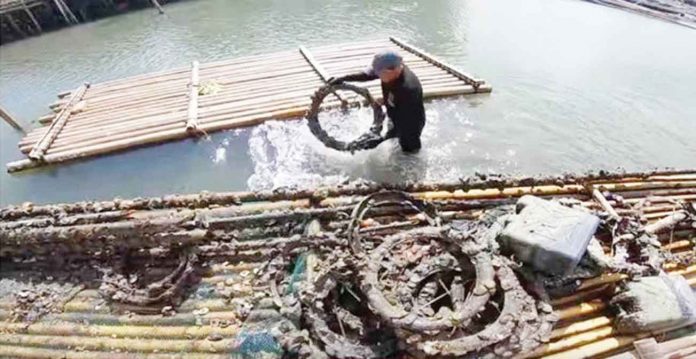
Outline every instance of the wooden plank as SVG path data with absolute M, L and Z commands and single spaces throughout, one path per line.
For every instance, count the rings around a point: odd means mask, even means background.
M 189 93 L 188 100 L 189 98 L 188 108 L 186 128 L 187 131 L 198 131 L 198 103 L 199 81 L 199 62 L 193 60 L 191 70 L 191 80 L 189 84 Z
M 395 37 L 390 37 L 391 41 L 405 50 L 410 52 L 420 57 L 436 66 L 441 68 L 471 85 L 477 89 L 486 82 L 482 80 L 477 79 L 470 75 L 462 72 L 450 65 L 428 53 Z
M 69 118 L 72 106 L 77 102 L 81 100 L 90 84 L 85 83 L 75 91 L 68 102 L 63 108 L 56 118 L 51 124 L 48 130 L 36 144 L 30 153 L 29 158 L 33 160 L 41 160 L 43 157 L 46 151 L 50 146 Z

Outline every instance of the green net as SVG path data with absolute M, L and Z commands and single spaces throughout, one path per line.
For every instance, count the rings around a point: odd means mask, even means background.
M 288 289 L 289 293 L 293 294 L 297 291 L 296 283 L 301 281 L 305 279 L 305 275 L 307 263 L 307 254 L 303 253 L 297 257 L 291 276 L 290 283 L 289 281 Z
M 272 358 L 281 358 L 285 351 L 273 333 L 277 333 L 279 328 L 289 324 L 288 319 L 283 317 L 275 307 L 267 305 L 262 301 L 257 303 L 243 325 L 241 333 L 236 338 L 235 348 L 232 353 L 233 358 L 249 359 Z M 298 289 L 298 283 L 305 279 L 305 274 L 307 263 L 307 254 L 301 254 L 296 259 L 290 273 L 290 278 L 287 289 L 291 293 L 295 293 Z

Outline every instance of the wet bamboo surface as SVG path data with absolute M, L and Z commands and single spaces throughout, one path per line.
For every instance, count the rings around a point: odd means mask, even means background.
M 21 205 L 0 210 L 0 245 L 3 261 L 18 257 L 16 249 L 39 245 L 49 248 L 61 247 L 76 251 L 83 250 L 93 242 L 106 244 L 104 236 L 120 241 L 121 234 L 130 235 L 125 229 L 132 227 L 142 238 L 123 240 L 136 248 L 154 246 L 153 241 L 192 241 L 201 246 L 211 245 L 225 233 L 234 233 L 237 257 L 233 260 L 212 255 L 205 258 L 207 270 L 197 286 L 209 290 L 205 296 L 192 295 L 182 303 L 174 316 L 117 314 L 104 302 L 95 288 L 88 285 L 56 311 L 31 324 L 10 321 L 13 303 L 8 297 L 0 298 L 0 357 L 65 358 L 228 358 L 235 345 L 235 337 L 244 329 L 234 302 L 270 289 L 250 282 L 249 278 L 266 263 L 273 248 L 297 232 L 285 225 L 285 220 L 296 218 L 301 224 L 312 218 L 321 218 L 325 230 L 347 227 L 346 217 L 337 213 L 347 213 L 366 195 L 384 187 L 376 184 L 363 184 L 303 191 L 280 190 L 261 192 L 214 193 L 57 205 Z M 695 170 L 641 174 L 605 174 L 589 177 L 574 177 L 467 179 L 454 183 L 400 185 L 391 188 L 409 191 L 417 197 L 430 200 L 445 219 L 477 218 L 488 209 L 515 202 L 520 195 L 533 194 L 546 198 L 571 197 L 580 200 L 584 206 L 599 210 L 603 206 L 593 195 L 594 189 L 622 196 L 624 205 L 620 207 L 613 198 L 607 201 L 621 215 L 638 215 L 645 224 L 655 223 L 673 214 L 676 209 L 675 201 L 696 204 L 696 174 Z M 559 319 L 548 343 L 538 348 L 532 357 L 559 358 L 600 358 L 632 350 L 634 341 L 648 337 L 671 338 L 679 331 L 621 335 L 613 326 L 613 314 L 607 307 L 609 296 L 625 274 L 607 273 L 602 276 L 585 280 L 573 294 L 551 300 Z M 696 228 L 689 224 L 658 234 L 664 249 L 693 258 Z M 684 264 L 665 263 L 664 270 L 684 276 L 692 287 L 696 287 L 696 262 Z M 394 224 L 405 219 L 386 210 L 364 218 L 364 231 L 375 225 Z M 405 226 L 418 225 L 420 218 L 406 216 Z M 1 278 L 15 270 L 4 267 Z M 86 228 L 92 236 L 79 233 Z M 204 219 L 204 226 L 194 219 Z
M 374 53 L 387 48 L 399 51 L 407 64 L 421 80 L 425 98 L 431 98 L 490 92 L 492 88 L 482 80 L 474 78 L 436 59 L 424 51 L 395 38 L 327 46 L 252 56 L 197 65 L 90 85 L 59 94 L 59 100 L 50 106 L 53 113 L 40 119 L 47 127 L 36 128 L 20 141 L 19 149 L 31 158 L 8 163 L 7 170 L 12 172 L 45 165 L 65 162 L 203 134 L 221 130 L 257 125 L 267 120 L 293 119 L 303 116 L 311 102 L 310 97 L 328 78 L 362 70 L 368 66 Z M 354 93 L 343 93 L 324 102 L 326 108 L 339 106 L 344 99 L 349 104 L 361 101 Z M 382 97 L 379 81 L 365 83 L 376 99 Z M 208 93 L 197 92 L 208 84 L 214 84 L 215 91 Z

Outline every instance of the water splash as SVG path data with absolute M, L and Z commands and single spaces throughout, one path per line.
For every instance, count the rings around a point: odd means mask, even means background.
M 512 168 L 516 166 L 509 151 L 501 148 L 500 153 L 488 153 L 483 157 L 479 156 L 470 142 L 476 138 L 475 122 L 468 114 L 466 101 L 458 100 L 442 100 L 428 103 L 426 107 L 427 123 L 422 135 L 423 150 L 416 154 L 406 154 L 402 152 L 396 139 L 386 141 L 375 149 L 352 154 L 328 149 L 311 134 L 304 121 L 269 121 L 257 127 L 252 131 L 249 141 L 250 154 L 254 165 L 254 173 L 248 181 L 250 189 L 262 189 L 286 186 L 307 187 L 325 185 L 336 185 L 350 180 L 364 179 L 382 182 L 452 180 L 468 174 L 473 169 L 484 169 L 490 172 L 504 168 Z M 371 121 L 371 111 L 367 108 L 343 113 L 335 110 L 321 116 L 322 125 L 330 134 L 342 140 L 353 139 L 368 129 Z M 471 161 L 472 167 L 460 165 Z

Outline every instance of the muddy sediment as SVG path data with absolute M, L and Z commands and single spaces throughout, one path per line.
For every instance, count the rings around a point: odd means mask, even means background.
M 95 336 L 84 339 L 84 351 L 122 350 L 149 354 L 177 350 L 216 355 L 263 353 L 271 356 L 292 353 L 299 357 L 388 357 L 403 353 L 416 357 L 507 357 L 548 352 L 547 343 L 555 338 L 552 330 L 572 319 L 568 311 L 551 305 L 582 289 L 583 281 L 605 275 L 651 276 L 665 268 L 688 271 L 696 260 L 691 242 L 695 233 L 696 172 L 681 172 L 623 176 L 577 177 L 559 184 L 559 177 L 532 180 L 477 178 L 456 184 L 410 185 L 413 192 L 392 191 L 370 182 L 314 191 L 279 190 L 260 193 L 211 194 L 42 206 L 27 204 L 0 210 L 1 279 L 0 284 L 0 313 L 9 328 L 14 323 L 52 335 L 88 326 Z M 587 254 L 573 274 L 554 278 L 521 264 L 500 248 L 497 237 L 519 196 L 530 193 L 588 211 L 603 219 Z M 139 326 L 151 326 L 159 335 L 176 336 L 175 328 L 195 333 L 196 346 L 166 347 L 156 339 L 127 348 L 125 339 L 100 336 L 99 331 L 112 334 L 115 322 L 126 326 L 122 334 L 131 339 Z M 72 348 L 70 339 L 44 340 L 26 333 L 14 331 L 0 343 L 0 353 L 27 353 L 17 347 L 31 342 L 54 353 Z M 611 212 L 592 198 L 592 188 L 602 188 Z M 608 289 L 596 293 L 612 294 Z

